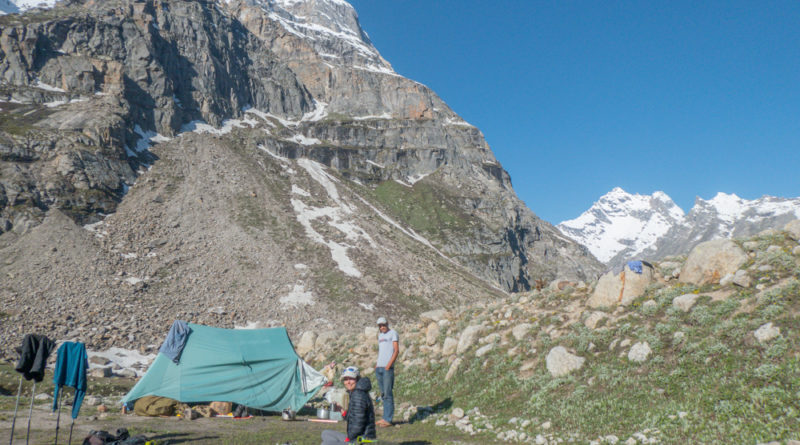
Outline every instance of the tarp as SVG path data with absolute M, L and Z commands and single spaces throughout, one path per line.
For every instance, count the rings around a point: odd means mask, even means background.
M 188 323 L 191 330 L 178 365 L 163 354 L 159 354 L 143 377 L 123 399 L 122 404 L 149 395 L 167 397 L 184 403 L 220 401 L 234 402 L 248 407 L 270 411 L 281 411 L 287 408 L 297 411 L 308 401 L 325 382 L 325 378 L 299 358 L 295 351 L 285 328 L 249 329 L 234 330 L 210 327 Z

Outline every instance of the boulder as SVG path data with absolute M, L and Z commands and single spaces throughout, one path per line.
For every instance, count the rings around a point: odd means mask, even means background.
M 462 354 L 468 350 L 477 340 L 478 335 L 482 332 L 484 326 L 478 325 L 473 325 L 464 329 L 459 339 L 457 350 L 457 354 Z
M 652 351 L 647 342 L 638 342 L 632 346 L 628 354 L 628 359 L 634 362 L 641 363 L 647 360 Z
M 442 320 L 448 318 L 449 314 L 446 310 L 442 309 L 435 310 L 429 311 L 420 314 L 420 319 L 423 323 L 434 322 L 438 322 Z
M 745 270 L 737 270 L 733 277 L 732 283 L 737 286 L 744 287 L 746 288 L 751 286 L 752 282 L 751 278 Z
M 555 346 L 548 354 L 546 358 L 546 365 L 547 369 L 553 377 L 559 377 L 564 376 L 575 370 L 581 369 L 586 359 L 569 353 L 563 346 Z
M 462 361 L 462 359 L 460 358 L 456 358 L 451 364 L 451 365 L 445 377 L 445 381 L 448 381 L 454 376 L 458 369 Z
M 514 338 L 518 341 L 522 341 L 534 325 L 527 323 L 521 323 L 512 328 L 511 332 Z
M 775 326 L 774 327 L 772 321 L 763 325 L 757 329 L 754 333 L 755 338 L 761 343 L 765 343 L 779 336 L 780 336 L 780 329 Z
M 800 218 L 795 220 L 791 221 L 784 226 L 783 230 L 787 232 L 788 234 L 793 240 L 800 241 Z
M 364 338 L 367 344 L 374 345 L 378 343 L 378 338 L 379 330 L 377 326 L 367 326 L 364 330 Z
M 458 341 L 451 337 L 447 337 L 444 342 L 442 348 L 442 352 L 441 350 L 443 356 L 448 356 L 456 353 L 457 348 L 458 344 Z
M 317 338 L 317 334 L 312 331 L 306 331 L 301 334 L 300 339 L 295 347 L 297 354 L 301 356 L 305 356 L 306 354 L 314 349 L 315 343 Z
M 654 278 L 654 269 L 643 262 L 641 274 L 631 270 L 627 264 L 619 274 L 611 270 L 599 279 L 594 291 L 587 302 L 587 305 L 592 308 L 613 306 L 619 304 L 624 305 L 628 305 L 636 298 L 643 294 L 647 286 L 653 282 Z
M 104 367 L 94 368 L 89 371 L 89 376 L 97 378 L 106 378 L 112 376 L 112 369 L 109 365 Z
M 699 297 L 699 294 L 686 294 L 675 297 L 671 303 L 676 309 L 680 309 L 684 312 L 688 312 L 694 305 Z
M 329 348 L 333 344 L 341 337 L 341 333 L 335 331 L 325 330 L 318 334 L 315 343 L 315 348 L 320 349 L 325 348 Z
M 603 312 L 599 311 L 595 311 L 590 314 L 588 318 L 584 322 L 585 326 L 590 329 L 595 329 L 601 320 L 607 318 L 607 314 Z
M 719 283 L 720 279 L 727 274 L 736 272 L 747 260 L 747 255 L 736 243 L 727 239 L 719 239 L 701 243 L 694 247 L 690 253 L 680 273 L 680 281 L 698 285 Z
M 494 343 L 490 343 L 476 350 L 475 354 L 477 357 L 481 357 L 491 351 L 494 347 Z
M 435 345 L 440 332 L 440 328 L 437 322 L 431 321 L 428 325 L 426 331 L 426 344 L 430 346 Z

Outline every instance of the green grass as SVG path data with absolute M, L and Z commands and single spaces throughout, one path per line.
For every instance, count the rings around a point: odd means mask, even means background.
M 450 196 L 448 192 L 424 180 L 415 184 L 410 188 L 394 181 L 386 181 L 377 186 L 374 192 L 376 198 L 399 219 L 406 225 L 418 232 L 431 239 L 441 242 L 448 236 L 463 236 L 472 226 L 473 218 L 463 212 L 454 201 L 454 197 Z

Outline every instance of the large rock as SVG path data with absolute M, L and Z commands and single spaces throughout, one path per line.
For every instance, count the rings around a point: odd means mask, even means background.
M 484 326 L 478 325 L 473 325 L 465 328 L 460 337 L 457 348 L 457 354 L 462 354 L 468 350 L 477 340 L 478 335 L 482 332 Z
M 452 362 L 450 367 L 445 377 L 445 381 L 448 381 L 454 376 L 458 369 L 462 361 L 461 357 L 457 358 Z
M 575 370 L 581 369 L 586 359 L 569 353 L 563 346 L 557 346 L 549 352 L 546 358 L 546 365 L 547 369 L 553 377 L 559 377 L 564 376 Z
M 314 349 L 317 336 L 316 332 L 310 331 L 304 331 L 301 336 L 300 339 L 295 347 L 296 352 L 300 356 L 305 356 L 306 354 Z
M 791 238 L 797 241 L 800 241 L 800 218 L 795 220 L 791 221 L 784 226 L 783 230 L 787 232 Z
M 676 309 L 680 309 L 684 312 L 688 312 L 694 305 L 699 297 L 699 294 L 686 294 L 675 297 L 671 303 Z
M 426 330 L 426 344 L 430 346 L 436 344 L 437 339 L 440 332 L 440 327 L 435 321 L 431 321 Z
M 514 338 L 518 341 L 520 341 L 524 339 L 533 326 L 532 324 L 528 323 L 522 323 L 512 328 L 511 332 Z
M 444 342 L 442 348 L 442 356 L 449 356 L 456 353 L 458 345 L 458 341 L 451 337 L 447 337 Z
M 654 276 L 653 268 L 643 263 L 641 275 L 632 270 L 626 265 L 621 272 L 617 274 L 613 271 L 609 271 L 599 279 L 594 291 L 587 302 L 587 305 L 594 308 L 606 306 L 613 306 L 618 304 L 627 305 L 635 299 L 643 294 L 647 286 L 653 282 Z
M 754 333 L 755 338 L 761 343 L 765 343 L 779 336 L 780 336 L 780 329 L 775 326 L 774 327 L 772 321 L 763 325 L 757 329 Z
M 628 354 L 628 359 L 634 362 L 641 363 L 647 360 L 652 351 L 647 342 L 638 342 L 632 346 Z
M 737 244 L 730 240 L 720 239 L 705 242 L 697 245 L 690 253 L 680 273 L 680 281 L 698 285 L 719 283 L 720 279 L 728 274 L 734 274 L 747 260 L 747 255 Z
M 593 311 L 587 318 L 584 322 L 585 326 L 590 329 L 595 329 L 600 321 L 608 317 L 606 313 L 599 311 Z
M 367 344 L 374 345 L 378 343 L 378 337 L 379 331 L 378 327 L 374 326 L 367 326 L 364 330 L 364 338 Z
M 428 311 L 419 315 L 420 319 L 423 323 L 434 322 L 440 322 L 438 321 L 448 318 L 449 314 L 446 310 L 442 309 L 438 309 L 436 310 Z

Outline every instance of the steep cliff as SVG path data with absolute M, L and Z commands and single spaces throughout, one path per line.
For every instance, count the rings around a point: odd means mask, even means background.
M 262 278 L 263 270 L 313 262 L 297 259 L 311 254 L 287 238 L 310 240 L 319 274 L 325 269 L 330 281 L 347 282 L 338 293 L 382 295 L 398 292 L 424 296 L 419 307 L 429 307 L 448 287 L 461 289 L 447 301 L 491 295 L 491 284 L 509 292 L 529 289 L 536 280 L 591 278 L 601 267 L 586 249 L 560 235 L 550 224 L 537 218 L 514 194 L 509 176 L 495 158 L 479 130 L 461 119 L 427 87 L 396 74 L 361 30 L 354 8 L 342 0 L 268 1 L 112 1 L 65 1 L 54 8 L 0 17 L 0 231 L 0 245 L 23 256 L 34 253 L 18 248 L 55 209 L 82 226 L 102 222 L 119 245 L 167 234 L 177 256 L 184 244 L 216 244 L 223 250 L 221 228 L 237 225 L 246 231 L 231 242 L 246 250 L 255 242 L 269 252 L 260 263 L 242 252 L 241 262 L 257 264 L 245 283 L 270 282 L 257 290 L 277 298 L 271 286 L 288 286 L 286 278 Z M 405 277 L 395 288 L 384 283 L 386 277 L 375 258 L 361 254 L 364 242 L 373 248 L 380 229 L 387 236 L 409 238 L 385 249 L 386 270 L 410 268 L 415 271 L 398 275 L 429 276 L 433 271 L 391 260 L 409 256 L 408 239 L 423 258 L 449 265 L 447 284 L 412 286 Z M 208 293 L 213 287 L 205 278 L 181 281 L 181 274 L 160 273 L 172 279 L 167 295 Z M 190 233 L 176 230 L 168 212 L 188 212 L 187 202 L 203 205 L 188 214 L 213 220 Z M 16 277 L 4 292 L 48 294 L 48 287 Z M 96 247 L 121 274 L 118 255 L 124 254 L 106 239 Z M 224 256 L 202 251 L 204 266 L 225 269 Z M 158 267 L 148 267 L 145 281 L 158 279 Z M 304 286 L 324 288 L 318 275 Z M 201 210 L 212 202 L 218 207 L 207 216 Z M 97 288 L 98 299 L 112 292 Z M 481 279 L 464 279 L 467 270 Z M 372 224 L 377 214 L 385 228 Z M 288 251 L 297 257 L 286 263 Z M 80 282 L 98 281 L 88 276 Z

